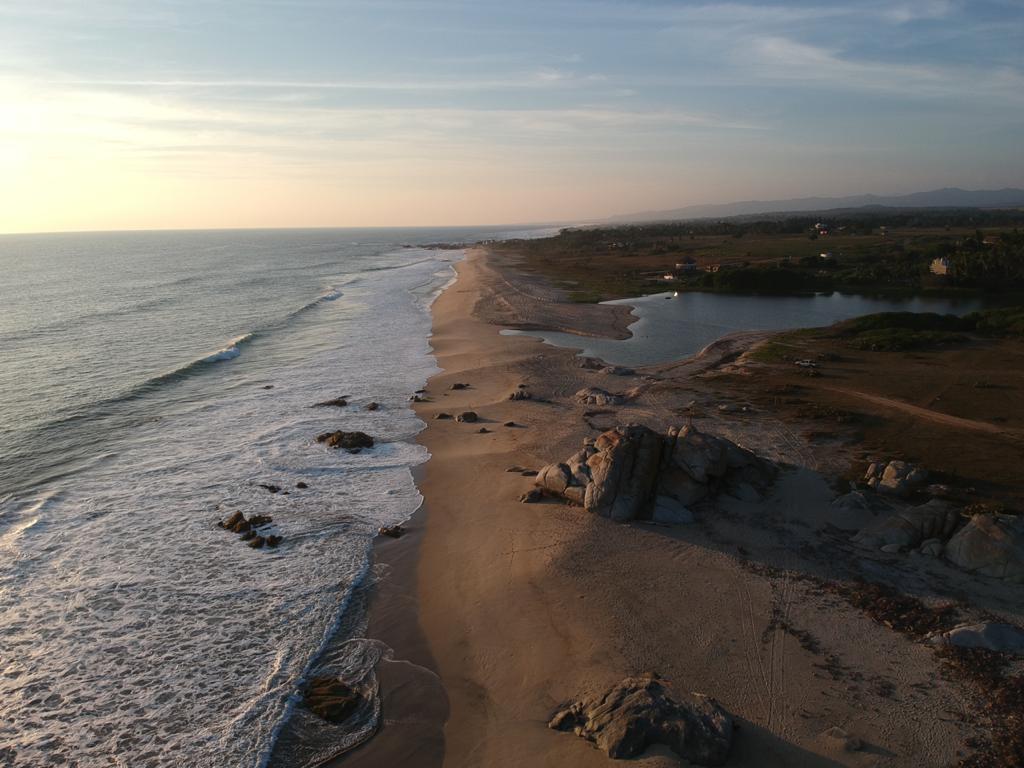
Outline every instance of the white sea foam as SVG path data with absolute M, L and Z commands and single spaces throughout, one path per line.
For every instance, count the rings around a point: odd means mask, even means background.
M 105 459 L 28 497 L 13 496 L 0 501 L 0 545 L 18 557 L 0 559 L 0 631 L 4 639 L 3 673 L 0 677 L 0 763 L 20 768 L 74 763 L 80 766 L 256 766 L 266 763 L 277 735 L 293 714 L 305 728 L 310 714 L 295 705 L 304 676 L 325 666 L 335 674 L 363 674 L 377 652 L 371 644 L 351 643 L 321 659 L 357 585 L 367 572 L 369 548 L 379 526 L 406 520 L 421 502 L 410 471 L 429 454 L 411 439 L 422 427 L 406 400 L 436 369 L 429 352 L 429 301 L 450 274 L 450 266 L 429 260 L 408 269 L 381 270 L 345 288 L 344 302 L 336 288 L 324 295 L 317 308 L 261 333 L 239 337 L 202 360 L 204 372 L 149 391 L 146 418 L 121 435 Z M 284 544 L 276 550 L 254 550 L 213 523 L 235 511 L 271 515 Z M 312 440 L 317 433 L 338 428 L 363 430 L 376 438 L 377 446 L 358 455 L 332 451 Z M 343 393 L 352 396 L 345 410 L 309 408 L 312 403 Z M 190 396 L 161 412 L 158 398 L 185 385 Z M 368 720 L 347 731 L 329 732 L 336 746 L 373 724 Z M 236 366 L 204 365 L 238 357 L 240 345 L 249 345 L 244 358 L 249 374 Z M 260 483 L 276 484 L 289 493 L 269 494 Z M 372 399 L 384 407 L 371 413 L 360 407 Z M 260 360 L 285 361 L 260 369 Z

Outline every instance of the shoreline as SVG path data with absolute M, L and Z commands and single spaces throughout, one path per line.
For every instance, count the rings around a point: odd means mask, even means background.
M 715 695 L 736 717 L 741 729 L 728 766 L 937 766 L 956 759 L 977 729 L 966 716 L 971 705 L 960 685 L 939 674 L 932 653 L 833 598 L 820 586 L 868 574 L 935 601 L 950 574 L 939 565 L 926 582 L 838 543 L 829 526 L 848 524 L 829 504 L 835 494 L 819 471 L 838 459 L 804 444 L 791 420 L 717 406 L 743 396 L 721 384 L 719 372 L 770 332 L 733 335 L 709 344 L 700 354 L 629 377 L 605 376 L 580 368 L 574 350 L 552 347 L 533 337 L 502 336 L 487 303 L 504 292 L 508 277 L 478 248 L 456 266 L 458 277 L 432 305 L 434 356 L 441 371 L 427 383 L 428 399 L 413 406 L 427 426 L 417 438 L 432 455 L 415 473 L 424 502 L 400 540 L 378 540 L 372 554 L 390 573 L 372 590 L 368 632 L 423 672 L 418 680 L 381 668 L 382 726 L 373 740 L 337 761 L 337 765 L 484 766 L 608 766 L 607 757 L 580 739 L 547 729 L 546 720 L 565 699 L 618 682 L 624 675 L 657 672 L 687 689 Z M 696 424 L 741 443 L 790 469 L 771 498 L 755 505 L 725 498 L 719 511 L 704 510 L 696 524 L 664 529 L 641 524 L 617 525 L 552 500 L 525 506 L 517 500 L 533 483 L 509 467 L 537 468 L 577 450 L 580 439 L 620 423 L 643 422 L 658 430 L 682 422 L 685 403 Z M 635 383 L 638 396 L 615 412 L 589 411 L 570 400 L 575 390 L 594 384 L 622 390 Z M 841 727 L 865 743 L 864 751 L 847 751 L 827 733 Z M 669 753 L 652 750 L 640 761 L 644 766 L 670 766 Z M 472 424 L 433 418 L 474 409 L 482 419 Z M 929 718 L 929 711 L 963 711 L 962 721 Z M 524 402 L 507 399 L 521 383 L 534 395 Z M 1001 611 L 1002 591 L 984 606 Z

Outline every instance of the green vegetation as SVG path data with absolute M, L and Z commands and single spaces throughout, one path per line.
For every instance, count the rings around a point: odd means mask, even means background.
M 931 348 L 967 341 L 966 333 L 1000 337 L 1024 337 L 1024 307 L 1019 306 L 978 312 L 962 317 L 929 313 L 916 313 L 904 312 L 872 314 L 846 321 L 834 327 L 832 336 L 844 339 L 849 346 L 859 349 L 878 351 L 902 351 Z
M 610 227 L 565 230 L 551 238 L 497 243 L 493 248 L 520 256 L 524 267 L 566 285 L 573 301 L 598 301 L 674 289 L 739 293 L 794 294 L 837 291 L 861 293 L 975 295 L 982 293 L 1024 293 L 1024 211 L 971 210 L 880 211 L 876 210 Z M 950 272 L 944 276 L 930 271 L 934 261 L 945 260 Z

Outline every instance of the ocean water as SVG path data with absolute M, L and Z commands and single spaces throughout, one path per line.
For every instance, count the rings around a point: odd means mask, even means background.
M 709 344 L 731 333 L 756 330 L 781 330 L 825 326 L 860 315 L 882 312 L 934 312 L 944 314 L 965 314 L 983 307 L 981 301 L 970 299 L 923 298 L 891 299 L 837 293 L 806 296 L 769 296 L 684 292 L 677 296 L 667 293 L 610 301 L 606 304 L 630 306 L 636 318 L 629 327 L 631 337 L 623 340 L 586 337 L 564 332 L 505 330 L 502 334 L 533 336 L 555 346 L 578 349 L 581 355 L 596 357 L 614 365 L 641 366 L 672 362 L 697 353 Z
M 269 764 L 276 737 L 296 715 L 299 685 L 331 649 L 331 671 L 367 669 L 378 651 L 371 645 L 330 646 L 354 591 L 367 574 L 371 542 L 380 526 L 407 520 L 421 502 L 410 471 L 428 456 L 412 439 L 423 426 L 407 403 L 436 369 L 429 347 L 429 304 L 451 277 L 460 252 L 401 246 L 415 243 L 470 242 L 507 233 L 463 230 L 348 230 L 83 234 L 0 236 L 0 766 L 257 766 Z M 214 524 L 234 511 L 271 516 L 281 547 L 256 551 Z M 361 430 L 375 437 L 376 446 L 357 455 L 326 449 L 313 438 L 334 429 Z M 330 750 L 372 728 L 372 706 L 360 722 L 331 732 Z M 311 408 L 315 402 L 349 396 L 348 408 Z M 274 495 L 259 486 L 272 483 L 285 490 Z

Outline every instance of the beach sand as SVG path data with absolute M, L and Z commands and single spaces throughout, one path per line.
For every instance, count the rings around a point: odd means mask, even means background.
M 574 354 L 527 337 L 501 336 L 493 321 L 509 322 L 553 311 L 562 326 L 571 325 L 574 309 L 551 294 L 507 300 L 515 265 L 490 261 L 486 250 L 474 249 L 458 267 L 458 280 L 435 302 L 432 344 L 442 372 L 429 381 L 428 400 L 415 407 L 428 426 L 419 438 L 433 455 L 417 476 L 426 503 L 401 540 L 383 540 L 375 552 L 387 573 L 370 606 L 370 634 L 391 646 L 398 661 L 381 665 L 385 721 L 375 740 L 338 762 L 347 766 L 607 766 L 610 758 L 574 735 L 549 730 L 546 722 L 559 704 L 637 673 L 656 672 L 680 689 L 714 695 L 739 721 L 730 766 L 940 766 L 957 762 L 966 738 L 979 732 L 968 716 L 974 703 L 964 688 L 942 677 L 932 649 L 888 629 L 821 586 L 853 574 L 877 576 L 926 599 L 939 599 L 953 572 L 938 562 L 910 572 L 888 556 L 852 552 L 842 531 L 859 522 L 829 505 L 834 493 L 821 473 L 843 463 L 844 457 L 808 447 L 799 436 L 800 425 L 777 420 L 769 413 L 721 415 L 715 405 L 735 397 L 707 371 L 729 363 L 756 337 L 719 344 L 703 358 L 634 376 L 610 376 L 583 369 Z M 554 500 L 520 504 L 532 481 L 509 467 L 536 468 L 574 453 L 583 438 L 620 423 L 641 422 L 658 429 L 685 422 L 684 412 L 696 413 L 696 424 L 790 466 L 767 501 L 722 500 L 695 524 L 673 527 L 616 524 Z M 571 400 L 574 392 L 589 384 L 617 390 L 640 386 L 642 396 L 612 413 L 589 413 Z M 591 306 L 578 310 L 586 329 L 622 329 L 629 317 Z M 680 765 L 669 751 L 655 747 L 636 763 L 643 766 Z M 838 726 L 865 744 L 853 752 L 825 732 Z M 475 424 L 433 418 L 473 410 L 481 417 Z M 532 400 L 510 401 L 507 396 L 524 383 Z M 1005 594 L 991 597 L 986 607 L 1000 610 Z

